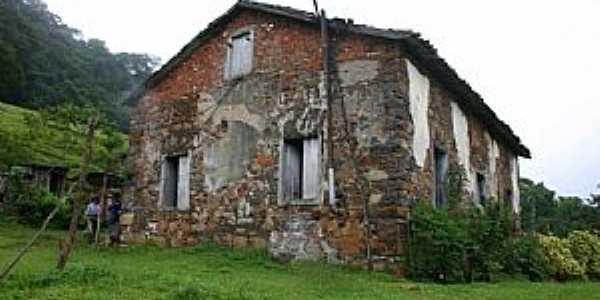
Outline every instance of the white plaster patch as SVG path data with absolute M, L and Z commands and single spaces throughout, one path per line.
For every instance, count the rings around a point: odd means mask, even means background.
M 469 133 L 468 120 L 465 114 L 455 102 L 451 102 L 452 117 L 453 127 L 453 133 L 456 146 L 457 150 L 458 158 L 460 163 L 463 167 L 465 171 L 468 183 L 469 192 L 473 192 L 475 190 L 473 186 L 474 181 L 473 178 L 470 161 L 470 144 Z
M 409 90 L 410 112 L 414 127 L 413 142 L 413 155 L 418 166 L 423 168 L 430 142 L 430 136 L 428 122 L 428 110 L 430 90 L 430 83 L 427 77 L 421 74 L 413 64 L 408 60 L 406 60 L 409 82 Z
M 369 81 L 374 79 L 378 74 L 379 62 L 375 60 L 355 60 L 353 61 L 345 62 L 338 64 L 339 76 L 342 86 L 351 86 L 361 82 Z
M 520 200 L 519 177 L 519 170 L 518 157 L 514 156 L 511 160 L 511 165 L 510 163 L 511 171 L 511 178 L 513 187 L 513 191 L 512 195 L 513 195 L 512 203 L 514 213 L 519 213 L 520 211 Z
M 488 148 L 489 170 L 489 187 L 490 195 L 494 197 L 498 197 L 498 190 L 497 167 L 497 160 L 500 156 L 499 148 L 497 143 L 490 135 L 486 130 L 485 135 L 488 144 Z

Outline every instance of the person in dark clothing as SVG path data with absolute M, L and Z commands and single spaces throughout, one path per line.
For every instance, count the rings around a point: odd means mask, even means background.
M 122 204 L 119 198 L 116 195 L 111 204 L 108 208 L 108 223 L 110 234 L 110 245 L 118 245 L 120 242 L 120 218 L 122 211 Z

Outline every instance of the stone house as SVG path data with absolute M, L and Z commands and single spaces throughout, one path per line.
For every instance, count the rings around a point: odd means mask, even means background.
M 519 213 L 518 157 L 530 157 L 530 152 L 513 132 L 456 73 L 438 54 L 430 43 L 411 31 L 385 30 L 356 24 L 351 20 L 321 18 L 315 14 L 284 7 L 241 0 L 213 22 L 149 79 L 135 97 L 137 105 L 132 115 L 130 139 L 134 188 L 135 219 L 132 238 L 144 236 L 170 246 L 189 245 L 205 239 L 236 247 L 266 247 L 275 256 L 292 259 L 324 259 L 360 265 L 369 262 L 379 269 L 395 269 L 404 260 L 408 227 L 409 206 L 416 201 L 431 201 L 432 205 L 443 206 L 446 200 L 443 187 L 450 164 L 459 164 L 465 169 L 468 182 L 464 188 L 477 206 L 488 199 L 501 199 Z

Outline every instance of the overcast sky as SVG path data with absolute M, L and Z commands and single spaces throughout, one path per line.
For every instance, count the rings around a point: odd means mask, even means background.
M 328 15 L 354 19 L 356 23 L 364 23 L 384 28 L 411 29 L 420 32 L 438 48 L 440 53 L 457 71 L 515 131 L 532 151 L 533 160 L 521 160 L 521 175 L 542 182 L 562 194 L 586 196 L 595 191 L 600 178 L 600 0 L 499 0 L 495 1 L 461 0 L 352 1 L 348 0 L 319 0 L 321 7 L 327 9 Z M 143 52 L 159 56 L 164 63 L 211 21 L 226 11 L 236 1 L 152 0 L 46 0 L 50 10 L 62 17 L 64 22 L 82 31 L 85 37 L 105 40 L 112 51 Z M 264 0 L 270 3 L 285 5 L 312 11 L 312 0 Z

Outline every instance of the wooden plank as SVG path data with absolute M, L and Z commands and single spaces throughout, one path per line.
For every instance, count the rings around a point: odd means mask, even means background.
M 286 201 L 291 201 L 299 199 L 301 196 L 301 188 L 300 184 L 301 178 L 301 149 L 297 145 L 285 143 L 284 147 L 283 172 L 283 199 Z
M 320 189 L 320 180 L 319 176 L 320 170 L 320 149 L 321 147 L 319 138 L 313 138 L 303 140 L 303 179 L 302 198 L 305 200 L 312 200 L 317 201 Z
M 190 156 L 179 156 L 178 180 L 177 193 L 178 197 L 177 202 L 177 206 L 178 210 L 189 210 L 190 208 L 190 163 L 191 161 Z

